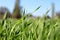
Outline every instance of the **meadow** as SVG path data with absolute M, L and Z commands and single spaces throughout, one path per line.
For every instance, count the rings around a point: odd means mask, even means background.
M 25 15 L 25 9 L 22 16 L 20 19 L 14 19 L 14 18 L 6 18 L 7 13 L 5 13 L 5 15 L 4 15 L 3 19 L 0 19 L 0 40 L 60 40 L 60 18 L 56 17 L 53 16 L 54 15 L 53 13 L 54 13 L 54 7 L 52 6 L 52 17 L 51 18 L 46 19 L 46 17 L 48 13 L 50 10 L 47 11 L 43 16 L 42 18 L 34 18 L 29 16 L 29 15 L 27 16 L 27 15 Z M 34 10 L 32 13 L 36 12 L 40 8 L 40 6 L 39 7 L 37 7 L 37 9 Z M 15 16 L 18 12 L 16 12 Z M 18 14 L 18 15 L 20 15 Z M 18 10 L 17 11 L 18 11 Z M 20 11 L 19 11 L 20 12 Z
M 51 19 L 53 18 L 47 19 L 44 17 L 47 15 L 45 15 L 41 18 L 29 18 L 26 16 L 21 17 L 23 18 L 17 19 L 19 20 L 8 18 L 10 19 L 6 19 L 6 14 L 5 14 L 3 19 L 0 19 L 0 40 L 60 40 L 60 19 L 58 18 Z

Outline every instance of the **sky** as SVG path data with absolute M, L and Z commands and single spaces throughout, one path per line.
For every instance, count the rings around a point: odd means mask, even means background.
M 55 12 L 59 11 L 60 9 L 60 0 L 21 0 L 20 3 L 20 4 L 23 8 L 24 9 L 26 10 L 26 13 L 31 13 L 34 15 L 35 16 L 41 16 L 45 14 L 47 10 L 49 10 L 50 8 L 50 12 L 47 14 L 51 16 L 51 7 L 52 3 L 56 4 L 55 5 Z M 1 6 L 6 7 L 7 7 L 12 14 L 15 4 L 15 0 L 0 0 L 0 7 L 3 7 Z M 34 13 L 32 13 L 34 10 L 39 6 L 41 6 L 41 8 Z

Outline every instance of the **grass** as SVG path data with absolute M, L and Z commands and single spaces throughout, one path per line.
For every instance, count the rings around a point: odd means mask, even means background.
M 23 16 L 23 17 L 17 20 L 15 19 L 6 19 L 6 14 L 5 14 L 3 19 L 0 20 L 0 40 L 60 40 L 60 19 L 58 18 L 54 18 L 53 22 L 51 18 L 50 19 L 46 19 L 45 17 L 49 11 L 50 10 L 48 10 L 45 15 L 41 18 L 33 18 L 35 19 L 31 18 L 26 17 L 28 16 Z M 39 9 L 41 7 L 38 7 L 35 11 Z
M 60 19 L 57 18 L 57 19 L 54 19 L 53 24 L 51 19 L 48 19 L 47 20 L 43 18 L 42 19 L 35 18 L 34 20 L 33 18 L 27 18 L 27 17 L 25 18 L 23 17 L 20 19 L 19 20 L 14 20 L 14 19 L 4 19 L 4 20 L 0 20 L 0 40 L 60 40 Z M 4 22 L 3 21 L 4 21 Z M 2 22 L 3 22 L 3 23 Z

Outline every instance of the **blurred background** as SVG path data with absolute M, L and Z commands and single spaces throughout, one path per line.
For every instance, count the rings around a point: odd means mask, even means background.
M 41 17 L 45 14 L 47 10 L 50 10 L 48 14 L 47 15 L 51 17 L 52 15 L 52 10 L 51 12 L 52 8 L 52 4 L 53 6 L 53 12 L 56 17 L 57 15 L 60 16 L 60 7 L 59 3 L 60 5 L 60 0 L 0 0 L 0 15 L 1 17 L 0 18 L 4 16 L 2 15 L 7 11 L 8 12 L 7 17 L 11 17 L 11 15 L 15 18 L 21 18 L 21 15 L 19 14 L 23 14 L 22 13 L 25 9 L 25 14 L 30 14 L 34 16 L 38 16 Z M 33 13 L 33 11 L 39 6 L 41 6 L 37 11 Z

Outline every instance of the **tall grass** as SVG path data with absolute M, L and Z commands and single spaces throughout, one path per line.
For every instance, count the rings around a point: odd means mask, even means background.
M 6 19 L 6 13 L 3 19 L 4 20 L 0 20 L 0 40 L 60 40 L 60 19 L 56 18 L 54 18 L 54 20 L 53 25 L 51 22 L 53 21 L 51 19 L 47 19 L 46 21 L 45 17 L 46 15 L 43 15 L 45 16 L 41 19 L 35 18 L 36 19 L 25 17 L 27 16 L 23 16 L 21 19 L 18 20 L 12 19 Z M 49 11 L 49 10 L 45 13 L 47 14 Z
M 50 19 L 46 20 L 38 19 L 29 18 L 28 20 L 27 16 L 23 21 L 22 18 L 18 20 L 9 19 L 5 19 L 3 25 L 0 20 L 0 40 L 60 40 L 60 19 L 54 19 L 54 23 L 52 24 L 51 25 L 51 20 Z M 23 18 L 24 18 L 24 17 L 23 16 Z

